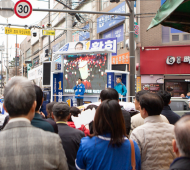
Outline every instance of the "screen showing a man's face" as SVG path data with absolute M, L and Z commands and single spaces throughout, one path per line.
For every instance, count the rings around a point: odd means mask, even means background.
M 85 86 L 85 93 L 96 94 L 100 94 L 101 90 L 105 89 L 105 85 L 107 82 L 107 76 L 105 72 L 107 68 L 107 54 L 97 54 L 93 55 L 84 55 L 70 56 L 66 56 L 64 60 L 65 61 L 64 68 L 64 93 L 72 93 L 74 92 L 73 88 L 76 84 L 77 80 L 79 84 L 78 77 L 82 78 L 83 82 L 82 82 Z

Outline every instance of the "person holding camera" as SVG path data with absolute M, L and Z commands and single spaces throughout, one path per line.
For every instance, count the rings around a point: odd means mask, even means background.
M 78 82 L 74 88 L 73 88 L 75 92 L 75 97 L 77 100 L 77 106 L 79 106 L 83 105 L 83 98 L 85 90 L 85 87 L 83 83 L 82 85 L 82 79 L 80 78 L 79 77 Z

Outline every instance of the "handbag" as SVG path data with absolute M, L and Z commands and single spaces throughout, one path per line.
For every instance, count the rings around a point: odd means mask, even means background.
M 135 153 L 134 144 L 132 140 L 130 139 L 129 139 L 131 147 L 131 162 L 132 170 L 137 170 L 135 169 L 136 165 L 135 158 Z

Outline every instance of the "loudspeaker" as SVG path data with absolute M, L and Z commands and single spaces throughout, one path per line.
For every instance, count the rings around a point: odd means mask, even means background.
M 43 86 L 51 86 L 51 62 L 44 62 L 43 65 L 43 83 L 42 81 Z

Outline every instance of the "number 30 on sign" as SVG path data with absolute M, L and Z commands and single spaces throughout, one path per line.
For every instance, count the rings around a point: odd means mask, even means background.
M 26 18 L 30 16 L 32 12 L 32 6 L 30 2 L 26 0 L 21 0 L 17 2 L 14 7 L 14 11 L 16 15 L 20 18 Z

